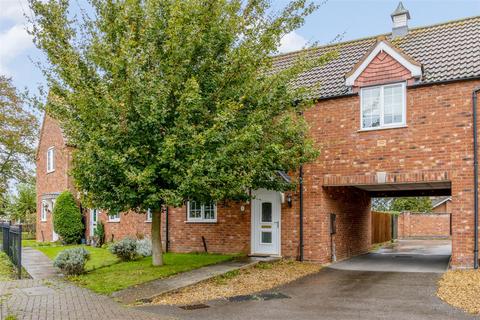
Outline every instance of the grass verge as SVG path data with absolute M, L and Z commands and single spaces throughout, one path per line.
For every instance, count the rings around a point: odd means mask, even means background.
M 15 272 L 14 268 L 7 255 L 2 251 L 0 251 L 0 281 L 5 281 L 14 280 L 15 278 Z
M 310 274 L 317 272 L 321 269 L 321 265 L 317 264 L 290 260 L 281 260 L 281 261 L 269 263 L 260 263 L 251 268 L 233 271 L 198 284 L 178 291 L 179 292 L 170 293 L 157 297 L 153 302 L 154 304 L 185 305 L 200 303 L 211 300 L 220 299 L 241 295 L 245 295 L 272 289 L 276 287 L 290 282 Z

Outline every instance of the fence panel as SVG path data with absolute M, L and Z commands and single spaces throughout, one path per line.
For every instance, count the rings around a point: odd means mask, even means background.
M 371 236 L 372 240 L 372 244 L 381 243 L 392 240 L 392 215 L 387 213 L 377 212 L 372 212 L 371 229 L 372 233 Z
M 18 275 L 18 278 L 21 279 L 22 264 L 21 263 L 21 252 L 22 248 L 21 244 L 22 240 L 22 227 L 21 225 L 17 225 L 15 226 L 11 226 L 10 229 L 9 242 L 10 240 L 10 249 L 9 249 L 11 261 L 12 261 L 14 266 L 16 267 Z
M 21 244 L 22 240 L 22 225 L 15 225 L 13 226 L 8 223 L 0 223 L 0 232 L 2 233 L 0 238 L 2 242 L 1 245 L 2 250 L 3 250 L 12 262 L 17 272 L 19 280 L 21 277 L 21 273 L 22 269 L 21 262 L 21 252 L 22 248 Z

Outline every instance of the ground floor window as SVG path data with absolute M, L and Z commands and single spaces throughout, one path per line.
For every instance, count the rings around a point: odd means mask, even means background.
M 117 214 L 109 214 L 109 222 L 119 222 L 120 220 L 120 213 L 115 213 Z
M 212 202 L 204 204 L 191 200 L 193 201 L 188 201 L 187 206 L 187 221 L 192 222 L 216 222 L 217 216 L 216 203 Z

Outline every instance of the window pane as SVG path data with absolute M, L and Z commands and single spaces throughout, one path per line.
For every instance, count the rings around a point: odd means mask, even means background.
M 212 203 L 208 204 L 207 203 L 204 207 L 204 219 L 209 220 L 214 220 L 215 218 L 215 205 L 212 201 Z
M 362 90 L 362 123 L 364 128 L 376 127 L 380 126 L 380 88 L 368 88 Z
M 262 222 L 272 222 L 272 203 L 267 202 L 263 202 L 265 203 L 262 203 Z
M 272 243 L 272 232 L 266 232 L 262 231 L 262 237 L 261 242 L 264 243 Z
M 403 121 L 403 107 L 402 100 L 403 90 L 402 85 L 392 86 L 384 87 L 384 124 L 389 125 L 387 124 L 402 123 Z
M 189 218 L 196 219 L 200 219 L 202 218 L 201 209 L 201 205 L 195 201 L 189 201 Z

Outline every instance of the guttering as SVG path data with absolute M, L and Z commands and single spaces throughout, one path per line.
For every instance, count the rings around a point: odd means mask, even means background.
M 304 260 L 304 244 L 303 223 L 303 172 L 303 166 L 300 166 L 299 173 L 299 189 L 300 187 L 299 194 L 299 224 L 299 238 L 300 236 L 299 243 L 299 260 L 302 261 Z
M 473 125 L 473 131 L 474 165 L 474 269 L 478 269 L 479 265 L 478 258 L 478 223 L 479 225 L 478 216 L 478 161 L 478 155 L 477 122 L 477 108 L 478 92 L 480 92 L 480 87 L 478 87 L 473 90 L 472 95 L 472 103 Z

